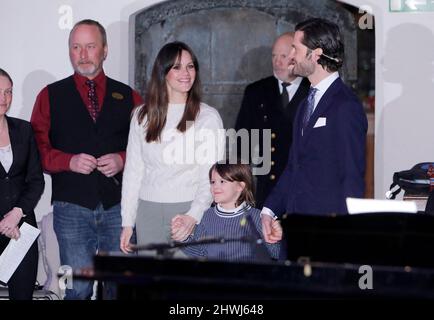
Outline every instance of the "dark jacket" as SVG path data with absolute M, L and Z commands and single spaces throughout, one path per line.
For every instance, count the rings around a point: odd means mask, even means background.
M 10 117 L 6 117 L 9 129 L 9 133 L 13 155 L 13 162 L 8 174 L 0 163 L 0 219 L 14 207 L 20 207 L 26 216 L 22 220 L 36 227 L 36 222 L 34 210 L 44 190 L 44 179 L 38 151 L 30 123 L 26 121 Z
M 106 92 L 101 112 L 94 123 L 75 85 L 73 76 L 48 85 L 50 104 L 50 140 L 52 147 L 61 151 L 72 154 L 86 153 L 97 158 L 103 155 L 125 151 L 127 145 L 131 113 L 134 106 L 131 87 L 107 77 Z M 52 200 L 69 202 L 93 210 L 101 203 L 105 210 L 120 203 L 121 191 L 122 171 L 114 177 L 108 178 L 95 169 L 91 174 L 86 175 L 69 171 L 52 173 Z
M 428 198 L 427 204 L 425 209 L 425 213 L 430 214 L 434 214 L 434 191 L 431 191 Z
M 264 206 L 272 210 L 276 215 L 280 216 L 285 213 L 294 213 L 320 215 L 347 213 L 346 198 L 351 197 L 362 198 L 364 194 L 365 152 L 367 125 L 366 115 L 360 102 L 353 92 L 338 78 L 331 85 L 324 94 L 315 109 L 302 135 L 303 120 L 306 100 L 301 103 L 294 122 L 293 140 L 288 163 L 279 181 L 266 201 Z
M 307 95 L 310 85 L 308 79 L 304 78 L 295 94 L 287 106 L 283 107 L 281 101 L 278 80 L 273 76 L 252 83 L 246 87 L 240 111 L 238 115 L 235 127 L 237 131 L 241 129 L 247 129 L 250 134 L 252 129 L 259 129 L 259 155 L 263 156 L 264 152 L 269 153 L 271 147 L 271 170 L 267 175 L 257 175 L 256 207 L 261 208 L 263 203 L 270 192 L 277 182 L 284 169 L 288 159 L 288 155 L 292 140 L 292 126 L 297 109 L 299 104 Z M 263 138 L 262 134 L 264 129 L 271 129 L 271 146 L 265 145 L 266 150 L 264 150 Z M 240 147 L 238 145 L 238 155 L 243 158 L 240 152 Z M 251 161 L 251 154 L 249 154 L 249 160 Z

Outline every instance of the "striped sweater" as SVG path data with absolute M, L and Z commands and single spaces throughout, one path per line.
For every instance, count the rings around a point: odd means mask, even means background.
M 186 241 L 191 242 L 211 238 L 215 238 L 232 239 L 223 243 L 199 244 L 184 247 L 183 250 L 185 254 L 191 257 L 206 257 L 211 259 L 233 261 L 256 261 L 257 250 L 254 243 L 243 241 L 232 241 L 233 239 L 248 238 L 252 238 L 256 239 L 258 234 L 262 236 L 262 231 L 260 217 L 260 210 L 253 208 L 245 203 L 238 207 L 229 211 L 222 208 L 218 205 L 210 208 L 205 212 L 201 221 L 197 226 L 193 233 Z M 278 259 L 280 248 L 280 243 L 272 244 L 266 243 L 265 245 L 270 255 L 273 259 Z M 253 226 L 246 219 L 247 215 L 250 215 Z M 252 231 L 252 226 L 256 229 Z

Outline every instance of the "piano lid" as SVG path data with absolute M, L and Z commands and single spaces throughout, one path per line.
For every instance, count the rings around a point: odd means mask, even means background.
M 301 258 L 308 258 L 312 261 L 340 263 L 347 263 L 392 266 L 434 267 L 434 216 L 419 214 L 391 213 L 371 213 L 367 214 L 338 216 L 286 215 L 282 221 L 287 247 L 287 256 L 289 260 L 296 261 Z

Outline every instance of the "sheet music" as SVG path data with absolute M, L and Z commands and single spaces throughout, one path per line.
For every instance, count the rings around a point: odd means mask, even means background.
M 351 198 L 347 197 L 346 202 L 349 214 L 371 213 L 380 212 L 394 212 L 413 213 L 417 213 L 417 207 L 414 201 L 385 200 L 365 199 Z
M 36 228 L 25 222 L 20 226 L 20 235 L 19 240 L 11 239 L 9 243 L 3 252 L 0 256 L 0 281 L 7 283 L 12 275 L 15 271 L 21 262 L 33 243 L 39 235 L 40 230 Z

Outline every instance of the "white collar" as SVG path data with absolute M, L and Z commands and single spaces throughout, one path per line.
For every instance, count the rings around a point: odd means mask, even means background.
M 241 215 L 247 211 L 252 207 L 245 202 L 244 202 L 235 208 L 229 209 L 222 208 L 218 203 L 214 208 L 215 213 L 220 217 L 229 218 L 235 217 Z
M 298 87 L 302 81 L 303 79 L 303 77 L 299 77 L 301 76 L 297 77 L 293 80 L 289 82 L 292 85 L 288 87 L 294 86 L 296 86 Z M 279 86 L 279 90 L 282 92 L 283 89 L 282 84 L 284 82 L 279 79 L 274 75 L 277 80 L 278 80 Z
M 336 79 L 339 78 L 339 74 L 337 71 L 332 73 L 331 74 L 322 80 L 316 85 L 313 87 L 315 88 L 319 91 L 323 93 L 327 90 Z

